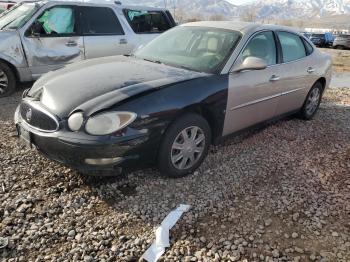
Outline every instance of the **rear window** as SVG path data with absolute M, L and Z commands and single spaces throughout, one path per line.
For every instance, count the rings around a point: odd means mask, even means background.
M 350 35 L 338 35 L 337 38 L 342 39 L 350 39 Z
M 306 51 L 306 54 L 309 55 L 313 53 L 313 48 L 311 44 L 305 39 L 302 39 L 304 43 Z
M 105 7 L 82 7 L 82 13 L 83 33 L 86 35 L 123 35 L 124 32 L 120 23 L 116 15 L 112 9 Z
M 139 34 L 152 33 L 161 33 L 171 28 L 172 27 L 164 12 L 160 11 L 151 11 L 137 10 L 125 9 L 124 14 L 127 20 L 135 33 Z
M 285 63 L 300 59 L 306 56 L 306 50 L 304 44 L 302 40 L 299 36 L 292 33 L 286 32 L 277 32 L 277 34 L 279 38 L 281 44 L 283 56 L 283 60 Z

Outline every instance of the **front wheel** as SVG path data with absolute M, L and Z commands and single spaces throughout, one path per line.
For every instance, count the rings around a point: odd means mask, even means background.
M 187 114 L 175 121 L 169 128 L 164 137 L 160 147 L 158 159 L 158 166 L 161 173 L 166 176 L 176 178 L 185 176 L 195 171 L 200 166 L 207 154 L 211 140 L 211 131 L 207 121 L 199 115 L 195 114 Z
M 320 82 L 316 82 L 309 92 L 302 108 L 299 113 L 299 116 L 303 119 L 307 120 L 311 120 L 313 118 L 317 111 L 319 107 L 321 101 L 322 95 L 323 86 Z
M 0 98 L 3 97 L 9 96 L 10 95 L 15 91 L 16 87 L 16 79 L 14 74 L 10 67 L 7 64 L 0 62 Z

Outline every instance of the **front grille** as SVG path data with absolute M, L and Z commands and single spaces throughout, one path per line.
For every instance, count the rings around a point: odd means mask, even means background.
M 51 132 L 55 132 L 58 128 L 58 122 L 55 117 L 45 110 L 36 105 L 32 105 L 28 103 L 24 102 L 23 102 L 20 107 L 20 113 L 23 120 L 31 126 L 42 131 Z

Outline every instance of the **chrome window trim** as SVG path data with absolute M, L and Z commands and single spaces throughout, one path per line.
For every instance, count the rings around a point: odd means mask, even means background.
M 25 100 L 21 103 L 20 107 L 21 106 L 23 102 L 29 105 L 37 110 L 42 112 L 44 113 L 53 120 L 56 124 L 56 129 L 54 130 L 46 130 L 33 126 L 30 124 L 23 118 L 21 112 L 19 115 L 22 120 L 31 128 L 40 132 L 49 133 L 53 133 L 59 130 L 60 125 L 58 120 L 56 116 L 43 107 L 38 104 L 38 102 L 28 101 L 29 100 Z

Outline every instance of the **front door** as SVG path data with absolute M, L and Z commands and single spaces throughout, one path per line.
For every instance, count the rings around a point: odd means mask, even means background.
M 79 61 L 84 59 L 84 46 L 83 39 L 79 31 L 76 8 L 75 6 L 66 5 L 62 6 L 52 6 L 44 10 L 31 25 L 27 30 L 23 38 L 23 45 L 32 74 L 35 80 L 43 73 L 60 68 L 70 63 Z
M 117 55 L 122 55 L 131 53 L 133 47 L 126 36 L 125 33 L 117 16 L 113 9 L 106 7 L 82 6 L 81 8 L 81 22 L 83 30 L 85 47 L 85 55 L 87 59 Z
M 229 79 L 228 101 L 223 135 L 227 135 L 274 117 L 276 113 L 278 98 L 280 96 L 281 86 L 279 82 L 280 71 L 277 65 L 277 50 L 274 35 L 272 31 L 265 31 L 257 34 L 251 39 L 238 59 L 237 66 L 248 57 L 257 57 L 265 60 L 268 66 L 266 69 L 258 70 L 235 72 L 230 74 Z

